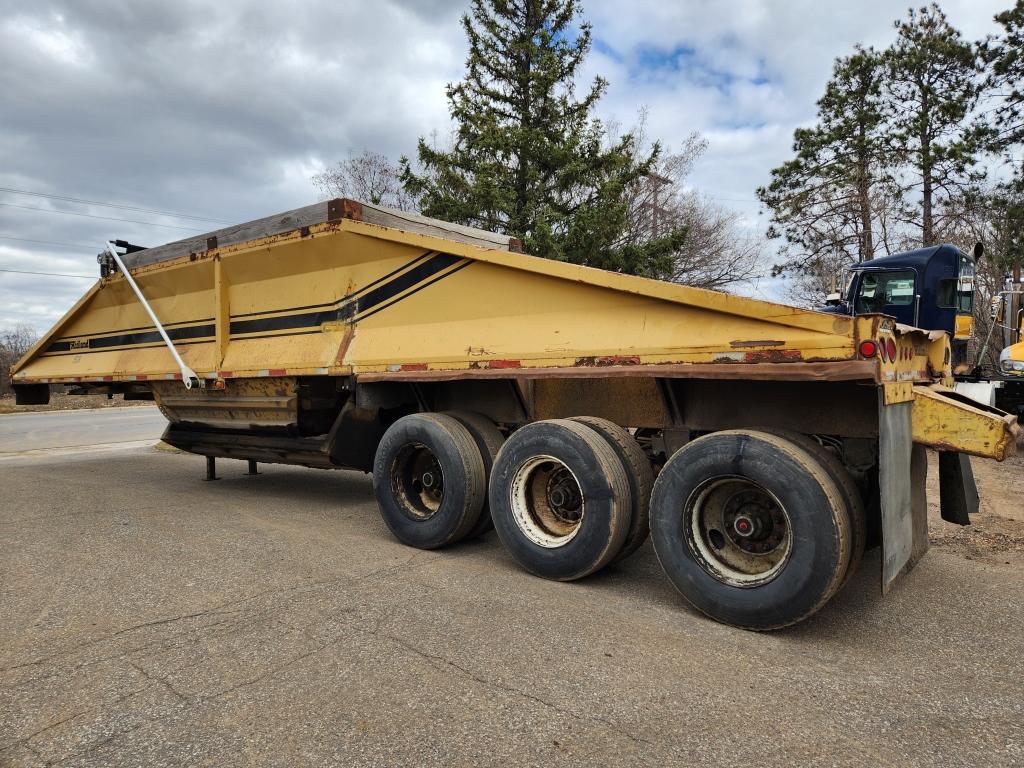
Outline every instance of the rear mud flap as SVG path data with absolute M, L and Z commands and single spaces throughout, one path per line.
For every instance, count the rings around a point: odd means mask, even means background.
M 879 413 L 879 475 L 882 541 L 882 568 L 881 581 L 882 593 L 886 594 L 899 576 L 911 570 L 928 549 L 927 504 L 925 483 L 927 472 L 927 455 L 925 447 L 912 443 L 912 418 L 913 402 L 885 405 L 880 392 Z
M 942 519 L 955 524 L 970 525 L 969 515 L 977 513 L 979 508 L 979 496 L 972 469 L 969 456 L 957 452 L 940 451 L 939 456 L 939 467 L 941 514 Z

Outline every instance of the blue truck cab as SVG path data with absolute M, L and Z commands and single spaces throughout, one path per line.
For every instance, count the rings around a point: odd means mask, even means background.
M 967 345 L 973 330 L 973 311 L 975 259 L 950 243 L 887 256 L 858 264 L 848 268 L 841 293 L 830 297 L 830 305 L 825 311 L 854 315 L 880 313 L 894 317 L 900 323 L 925 329 L 947 331 L 951 337 L 954 367 L 966 361 Z

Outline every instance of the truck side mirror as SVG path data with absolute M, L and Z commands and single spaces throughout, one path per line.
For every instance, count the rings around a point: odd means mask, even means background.
M 841 302 L 841 294 L 837 292 L 834 292 L 827 295 L 825 302 L 827 306 L 838 306 Z
M 974 246 L 972 250 L 972 255 L 976 263 L 982 259 L 984 255 L 985 251 L 985 247 L 983 243 L 979 241 Z

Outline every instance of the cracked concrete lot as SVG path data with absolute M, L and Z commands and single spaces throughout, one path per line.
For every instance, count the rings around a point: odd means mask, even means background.
M 409 550 L 392 539 L 377 514 L 367 476 L 271 466 L 248 478 L 241 462 L 220 462 L 221 481 L 204 483 L 202 458 L 137 450 L 32 456 L 0 463 L 0 766 L 517 766 L 758 765 L 1010 766 L 1024 764 L 1024 568 L 998 560 L 970 559 L 938 547 L 884 600 L 878 594 L 878 553 L 869 555 L 860 573 L 820 615 L 789 631 L 755 635 L 716 624 L 689 610 L 662 575 L 649 544 L 627 562 L 577 584 L 546 583 L 517 569 L 493 536 L 435 553 Z

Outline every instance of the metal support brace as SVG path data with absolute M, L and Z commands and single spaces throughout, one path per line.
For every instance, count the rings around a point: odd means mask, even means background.
M 206 475 L 205 480 L 210 481 L 217 480 L 216 471 L 216 458 L 208 455 L 206 458 Z
M 248 462 L 248 468 L 247 475 L 258 475 L 259 473 L 257 469 L 257 461 L 249 459 Z
M 116 250 L 114 242 L 108 242 L 106 247 L 108 252 L 114 260 L 122 274 L 136 295 L 163 339 L 180 370 L 183 383 L 188 390 L 194 387 L 202 387 L 206 384 L 190 367 L 185 364 L 168 335 L 119 255 Z

